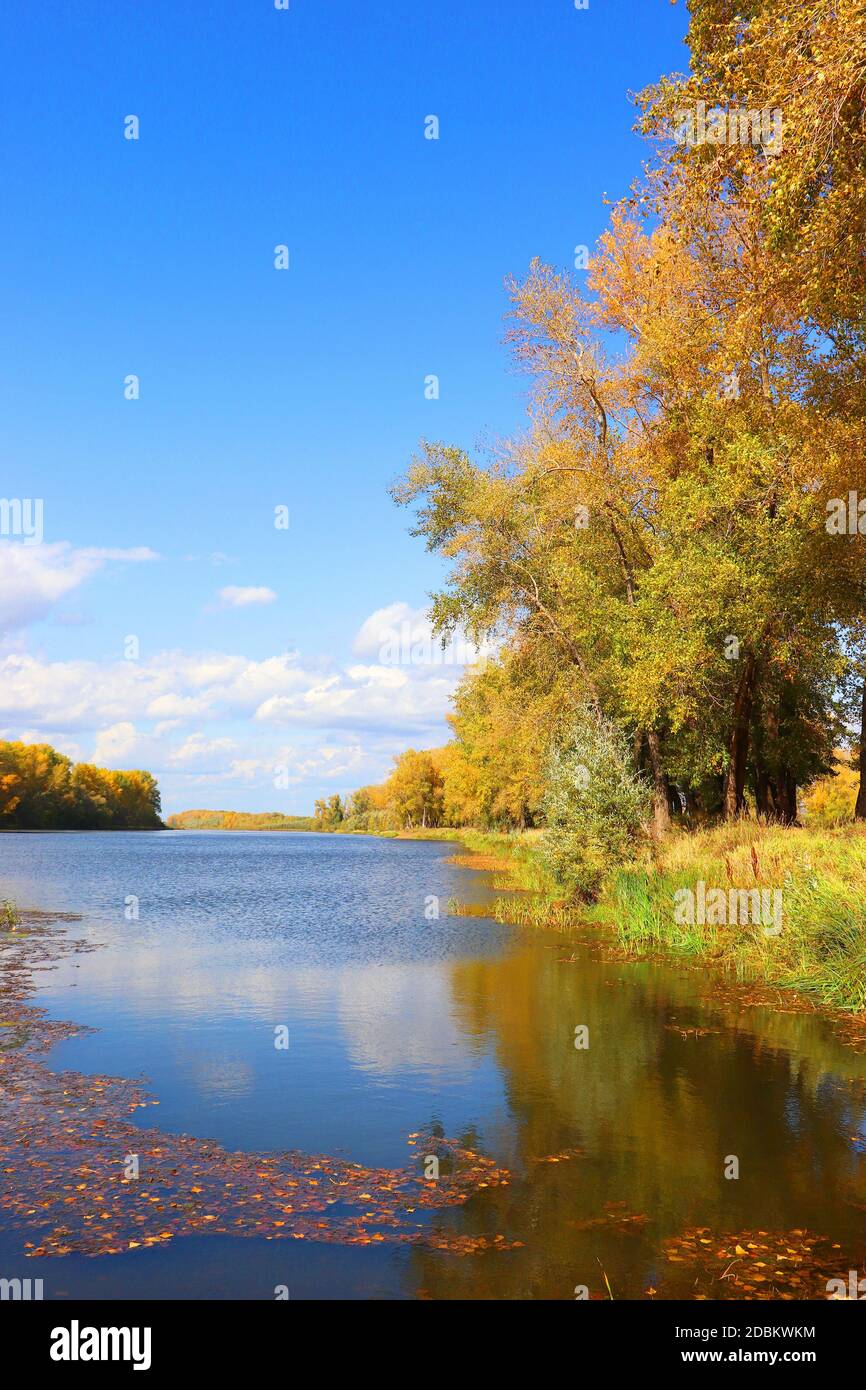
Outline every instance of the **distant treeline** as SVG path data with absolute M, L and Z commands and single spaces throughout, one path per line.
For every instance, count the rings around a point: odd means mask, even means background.
M 143 770 L 115 771 L 84 763 L 76 764 L 49 745 L 0 741 L 0 829 L 152 829 L 161 827 L 159 790 L 153 775 Z
M 308 831 L 323 828 L 311 817 L 289 816 L 278 813 L 250 813 L 215 810 L 190 810 L 170 816 L 166 822 L 168 828 L 191 830 L 197 829 L 218 830 L 267 830 Z

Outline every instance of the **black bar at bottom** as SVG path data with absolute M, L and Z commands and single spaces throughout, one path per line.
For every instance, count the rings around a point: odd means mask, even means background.
M 332 1374 L 336 1365 L 356 1373 L 362 1364 L 371 1375 L 400 1363 L 404 1376 L 416 1376 L 438 1345 L 437 1374 L 456 1374 L 469 1354 L 487 1373 L 515 1375 L 514 1354 L 562 1358 L 588 1370 L 589 1360 L 613 1373 L 680 1370 L 699 1374 L 712 1365 L 731 1371 L 757 1366 L 776 1372 L 805 1367 L 822 1374 L 855 1368 L 863 1350 L 866 1312 L 840 1302 L 625 1302 L 421 1304 L 410 1310 L 405 1303 L 359 1302 L 285 1302 L 0 1302 L 0 1324 L 6 1356 L 14 1349 L 20 1369 L 64 1383 L 71 1376 L 92 1380 L 102 1374 L 162 1377 L 192 1373 L 296 1375 L 311 1355 Z M 448 1370 L 448 1347 L 457 1334 L 464 1349 Z M 419 1340 L 408 1350 L 402 1340 L 408 1330 Z

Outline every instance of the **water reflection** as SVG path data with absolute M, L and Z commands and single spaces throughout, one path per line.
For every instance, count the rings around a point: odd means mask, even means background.
M 524 1248 L 499 1261 L 480 1256 L 478 1270 L 418 1253 L 415 1259 L 416 1278 L 430 1297 L 570 1297 L 576 1284 L 604 1295 L 606 1274 L 617 1297 L 637 1296 L 666 1280 L 669 1293 L 690 1294 L 688 1270 L 679 1273 L 658 1258 L 662 1240 L 697 1224 L 716 1230 L 809 1228 L 847 1244 L 865 1240 L 864 1213 L 851 1204 L 865 1201 L 863 1159 L 850 1138 L 863 1125 L 866 1060 L 845 1048 L 817 1016 L 713 1004 L 702 976 L 657 965 L 609 964 L 577 951 L 575 963 L 563 964 L 556 949 L 525 949 L 499 962 L 459 963 L 453 969 L 454 990 L 467 1033 L 492 1035 L 509 1102 L 508 1126 L 496 1138 L 519 1176 L 513 1188 L 467 1208 L 454 1218 L 459 1226 L 475 1230 L 481 1211 L 488 1225 L 524 1241 Z M 554 1165 L 536 1160 L 576 1146 L 584 1156 Z M 572 1046 L 575 1024 L 587 1024 L 591 1046 L 582 1052 Z M 617 1229 L 617 1212 L 646 1218 L 644 1224 Z M 739 1159 L 739 1179 L 724 1177 L 729 1156 Z
M 754 1008 L 715 988 L 704 972 L 660 964 L 604 960 L 592 948 L 543 933 L 513 931 L 483 919 L 425 921 L 425 895 L 484 898 L 484 880 L 450 864 L 443 845 L 283 835 L 34 836 L 0 839 L 4 892 L 27 904 L 84 912 L 83 930 L 105 948 L 66 964 L 41 981 L 40 1003 L 99 1031 L 54 1048 L 49 1066 L 146 1077 L 161 1106 L 142 1122 L 217 1139 L 230 1148 L 341 1152 L 360 1162 L 397 1165 L 406 1159 L 406 1134 L 432 1124 L 481 1147 L 514 1173 L 510 1187 L 482 1193 L 443 1218 L 456 1232 L 522 1241 L 519 1250 L 463 1258 L 427 1251 L 393 1255 L 382 1291 L 443 1297 L 572 1297 L 576 1285 L 629 1298 L 653 1288 L 688 1294 L 691 1274 L 663 1259 L 663 1242 L 692 1226 L 719 1231 L 808 1229 L 849 1244 L 866 1237 L 862 1134 L 866 1134 L 866 1059 L 846 1047 L 819 1016 Z M 363 1294 L 373 1263 L 331 1247 L 315 1252 L 316 1286 L 340 1295 Z M 124 923 L 121 905 L 132 890 L 142 898 L 141 922 Z M 276 1025 L 290 1028 L 287 1053 L 272 1046 Z M 575 1028 L 588 1028 L 589 1048 L 575 1049 Z M 159 1257 L 170 1271 L 185 1257 L 168 1250 Z M 731 1155 L 739 1161 L 739 1178 L 724 1176 Z M 76 1268 L 73 1290 L 96 1276 Z M 261 1250 L 261 1279 L 274 1255 Z

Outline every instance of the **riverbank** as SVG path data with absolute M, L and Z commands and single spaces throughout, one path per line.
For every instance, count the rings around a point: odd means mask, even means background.
M 866 1010 L 866 828 L 814 829 L 776 826 L 745 820 L 696 832 L 674 831 L 633 863 L 621 865 L 605 883 L 597 903 L 585 908 L 565 902 L 543 863 L 539 831 L 522 836 L 460 832 L 468 866 L 494 870 L 494 886 L 516 896 L 496 901 L 493 911 L 498 920 L 533 926 L 576 926 L 588 923 L 610 927 L 619 946 L 637 954 L 657 950 L 706 961 L 730 971 L 741 982 L 767 984 L 802 993 L 829 1008 L 858 1014 Z
M 682 953 L 724 962 L 742 979 L 767 982 L 807 993 L 831 1008 L 859 1013 L 866 1008 L 866 828 L 851 826 L 836 830 L 781 827 L 743 821 L 690 835 L 673 836 L 660 847 L 652 863 L 620 869 L 608 887 L 603 907 L 614 913 L 618 935 L 624 944 L 639 947 L 659 945 Z

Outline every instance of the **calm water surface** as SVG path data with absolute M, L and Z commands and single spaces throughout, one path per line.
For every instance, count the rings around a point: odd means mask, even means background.
M 444 1217 L 451 1229 L 524 1241 L 523 1249 L 464 1258 L 415 1248 L 349 1248 L 253 1238 L 195 1237 L 124 1256 L 37 1261 L 48 1296 L 272 1298 L 275 1284 L 288 1284 L 292 1297 L 571 1297 L 577 1284 L 604 1292 L 602 1266 L 617 1297 L 638 1297 L 671 1275 L 659 1252 L 660 1242 L 694 1224 L 719 1230 L 808 1228 L 844 1243 L 866 1232 L 863 1146 L 851 1141 L 866 1132 L 866 1059 L 844 1047 L 821 1018 L 717 1003 L 705 974 L 660 964 L 610 961 L 560 935 L 505 928 L 486 918 L 445 916 L 448 898 L 486 902 L 486 877 L 450 864 L 447 844 L 279 833 L 156 833 L 0 836 L 0 889 L 22 906 L 81 912 L 83 920 L 68 929 L 104 946 L 40 976 L 36 1003 L 98 1031 L 57 1045 L 47 1057 L 49 1067 L 144 1078 L 160 1108 L 141 1111 L 142 1124 L 212 1138 L 229 1148 L 337 1153 L 366 1164 L 401 1166 L 407 1161 L 406 1134 L 437 1124 L 511 1168 L 511 1186 L 483 1193 Z M 631 1233 L 588 1225 L 612 1204 L 648 1219 Z M 7 1263 L 20 1248 L 20 1234 L 0 1231 L 0 1253 Z M 556 1165 L 539 1161 L 577 1147 L 583 1157 Z M 289 1027 L 289 1050 L 274 1049 L 274 1028 Z M 740 1180 L 725 1180 L 725 1158 L 739 1157 Z M 589 1050 L 573 1046 L 577 1026 L 589 1027 Z M 431 895 L 441 900 L 439 921 L 424 916 Z M 139 920 L 125 920 L 125 906 L 137 897 Z

